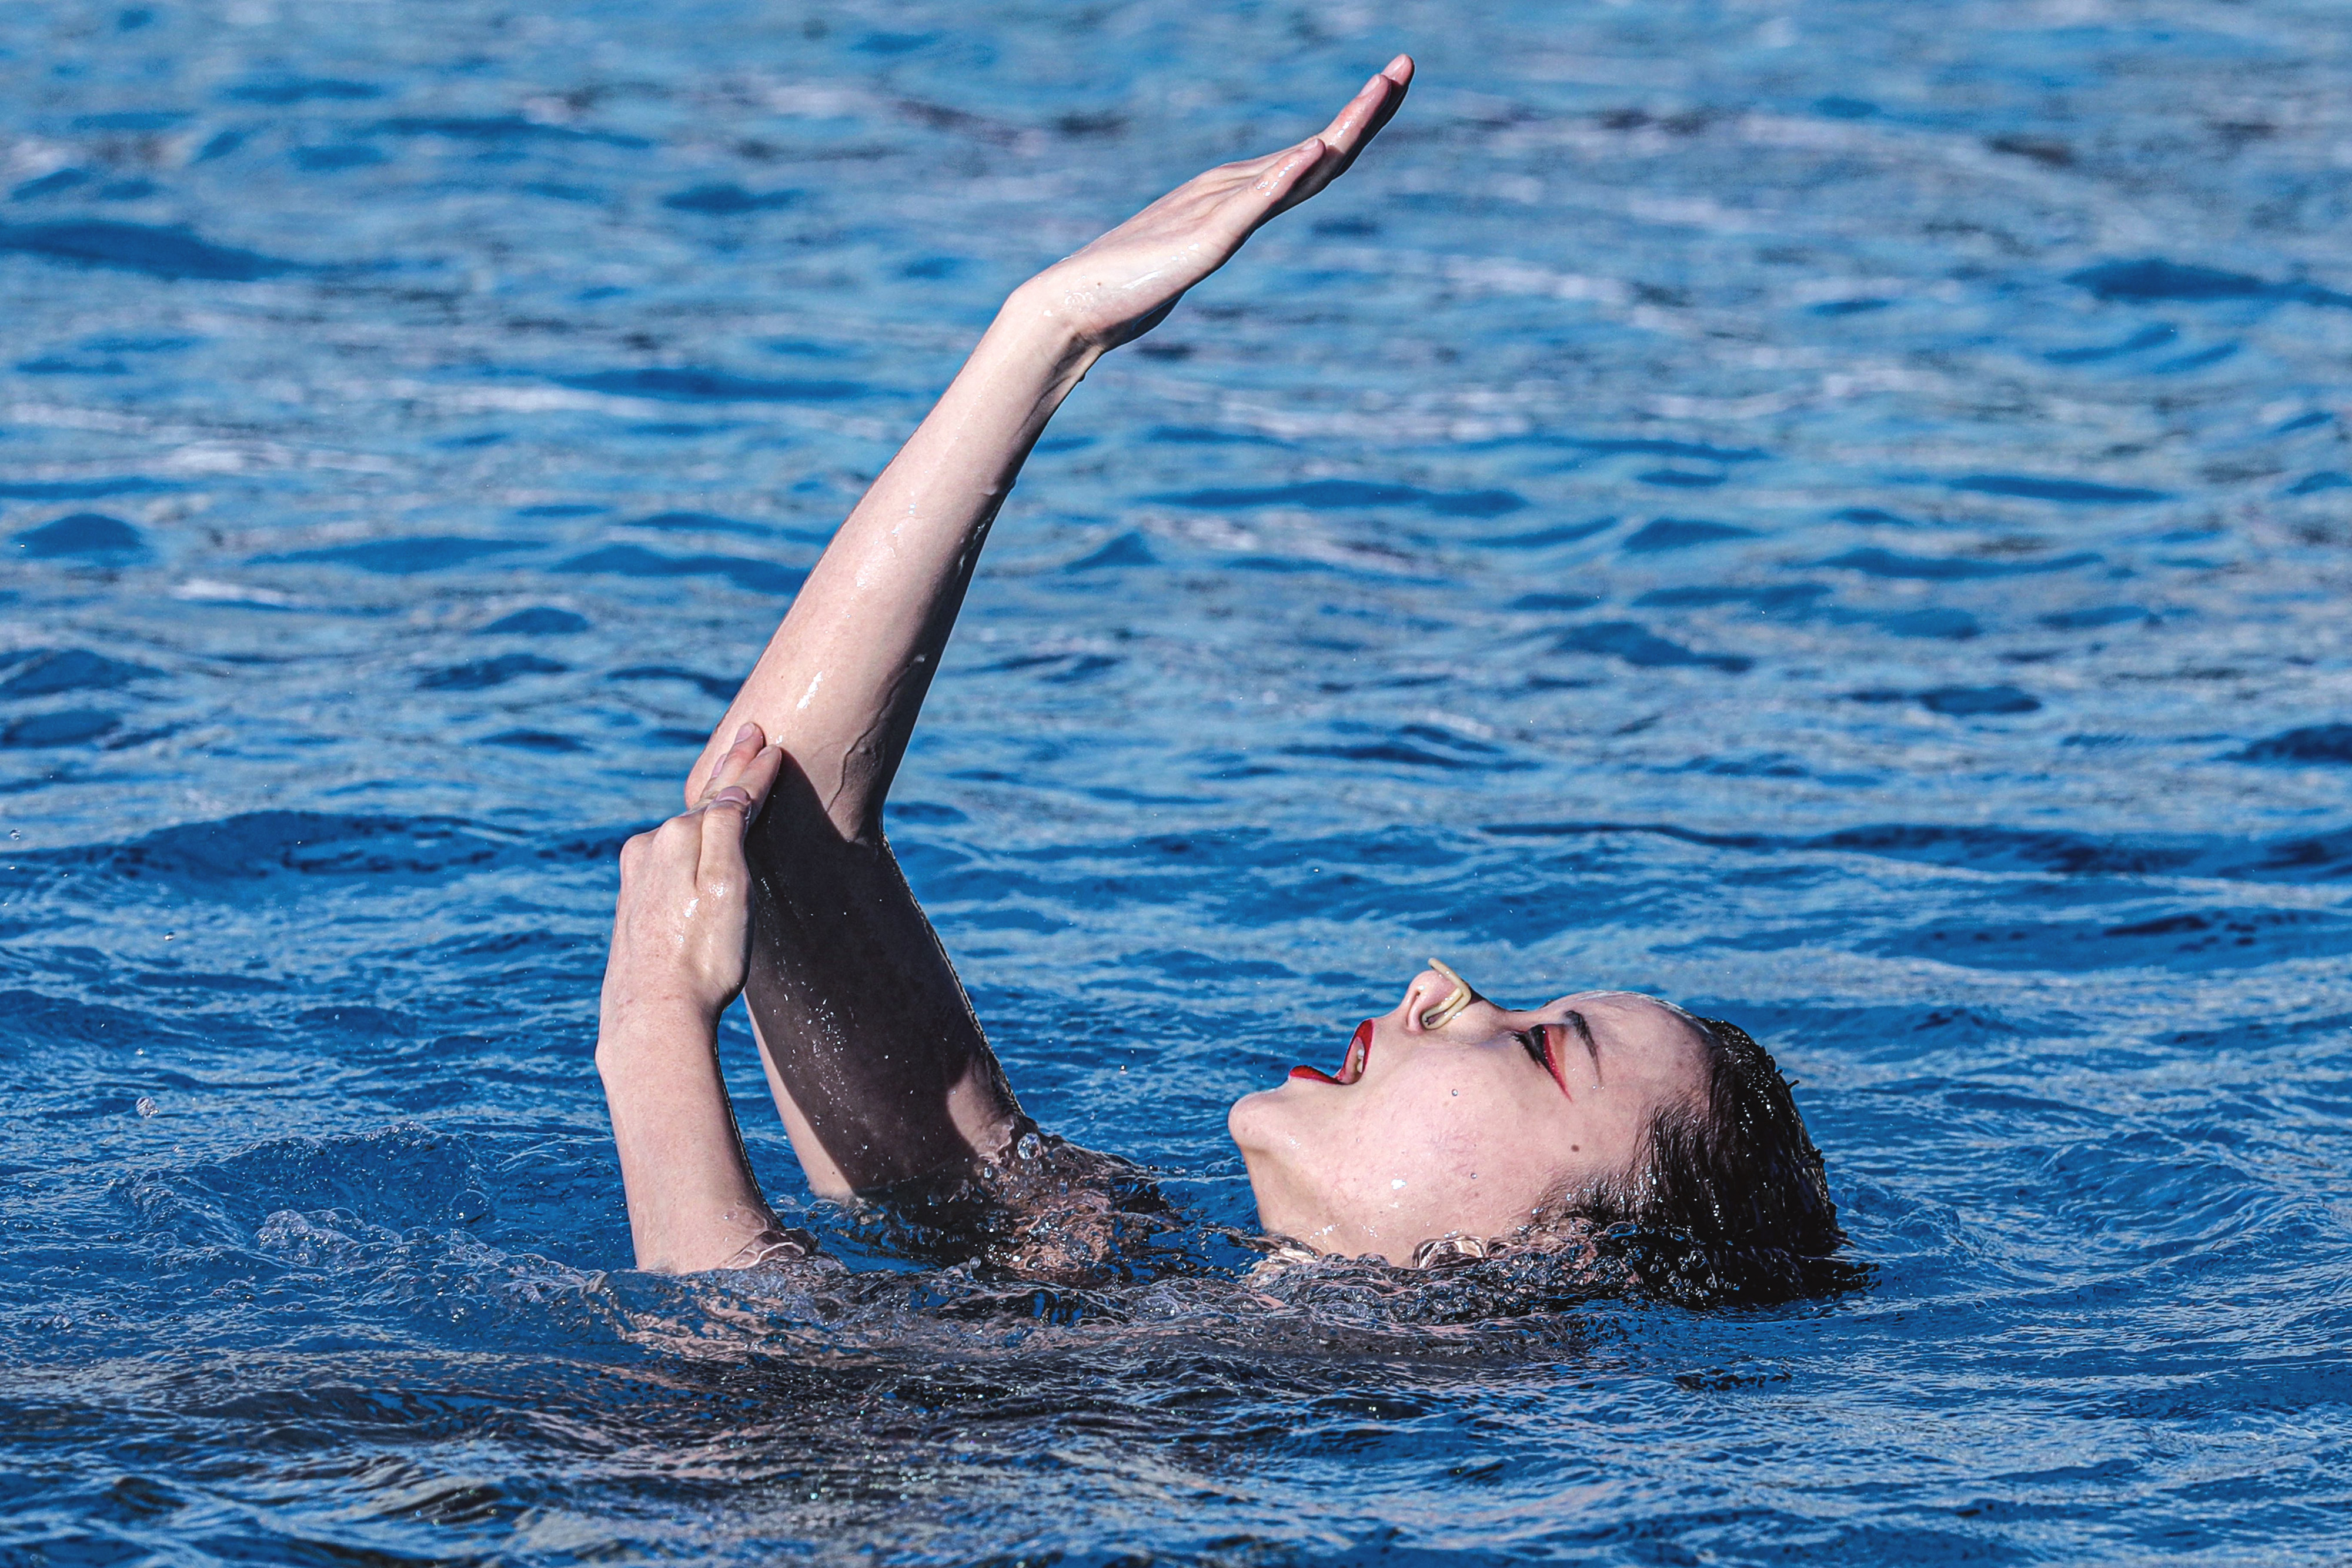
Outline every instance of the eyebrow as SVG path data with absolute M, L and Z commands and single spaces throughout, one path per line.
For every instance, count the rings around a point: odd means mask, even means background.
M 1572 1025 L 1582 1040 L 1591 1060 L 1597 1085 L 1602 1082 L 1597 1042 L 1584 1017 L 1579 1011 L 1570 1010 L 1564 1014 L 1564 1022 Z

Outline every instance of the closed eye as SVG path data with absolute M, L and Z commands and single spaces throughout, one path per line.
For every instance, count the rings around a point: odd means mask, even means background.
M 1537 1063 L 1566 1091 L 1567 1086 L 1552 1052 L 1551 1030 L 1572 1027 L 1584 1046 L 1591 1061 L 1596 1087 L 1602 1082 L 1599 1047 L 1587 1021 L 1580 1012 L 1569 1011 L 1561 1025 L 1538 1024 L 1528 1030 L 1511 1031 L 1513 1037 Z
M 1514 1037 L 1564 1095 L 1570 1092 L 1553 1052 L 1551 1031 L 1556 1026 L 1538 1024 L 1526 1030 L 1512 1031 Z

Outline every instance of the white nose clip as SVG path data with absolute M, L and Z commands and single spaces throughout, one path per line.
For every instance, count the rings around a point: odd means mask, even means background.
M 1444 1000 L 1422 1014 L 1420 1021 L 1423 1030 L 1434 1030 L 1450 1021 L 1473 1001 L 1478 999 L 1476 994 L 1454 970 L 1441 960 L 1433 957 L 1428 960 L 1429 967 L 1452 983 L 1453 988 Z

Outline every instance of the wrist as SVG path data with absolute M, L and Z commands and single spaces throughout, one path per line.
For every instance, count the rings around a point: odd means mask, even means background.
M 986 340 L 1005 351 L 1030 361 L 1055 378 L 1075 385 L 1107 350 L 1078 329 L 1058 292 L 1051 287 L 1047 274 L 1040 274 L 1016 287 L 1000 308 L 986 335 Z
M 607 1042 L 624 1039 L 662 1040 L 677 1037 L 715 1038 L 717 1023 L 727 1004 L 713 1005 L 684 986 L 640 977 L 630 983 L 615 983 L 615 977 L 608 977 L 600 1003 L 600 1033 Z

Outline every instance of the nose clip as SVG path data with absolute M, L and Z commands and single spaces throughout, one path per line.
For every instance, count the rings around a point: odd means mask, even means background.
M 1434 1030 L 1450 1021 L 1472 1002 L 1480 998 L 1472 988 L 1450 967 L 1433 957 L 1428 960 L 1429 967 L 1452 983 L 1453 989 L 1442 1002 L 1422 1014 L 1420 1023 L 1423 1030 Z

